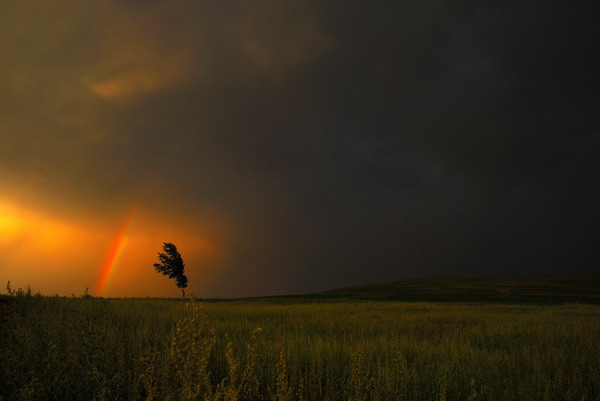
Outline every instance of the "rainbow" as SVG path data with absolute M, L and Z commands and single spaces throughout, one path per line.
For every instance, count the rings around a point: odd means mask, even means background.
M 102 296 L 109 280 L 124 250 L 127 243 L 129 231 L 137 213 L 137 206 L 125 217 L 117 236 L 110 246 L 104 263 L 103 263 L 96 290 L 96 296 Z

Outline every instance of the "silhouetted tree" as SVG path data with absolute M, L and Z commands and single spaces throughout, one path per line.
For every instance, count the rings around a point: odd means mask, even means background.
M 187 288 L 188 279 L 184 273 L 184 268 L 185 266 L 182 258 L 176 247 L 173 243 L 164 243 L 163 247 L 164 253 L 160 252 L 159 251 L 158 256 L 160 263 L 156 263 L 153 265 L 156 271 L 176 280 L 176 286 L 181 289 L 183 298 L 185 298 L 185 288 Z

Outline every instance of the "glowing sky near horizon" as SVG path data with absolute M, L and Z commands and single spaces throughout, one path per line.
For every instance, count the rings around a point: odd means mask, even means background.
M 114 241 L 109 248 L 105 263 L 102 268 L 96 289 L 95 295 L 102 296 L 105 290 L 112 273 L 116 267 L 120 257 L 121 257 L 127 244 L 130 228 L 134 221 L 137 210 L 134 208 L 126 217 L 120 230 Z
M 14 288 L 30 286 L 35 290 L 46 294 L 81 295 L 88 287 L 90 294 L 97 296 L 176 296 L 174 284 L 154 274 L 152 265 L 156 260 L 156 253 L 161 250 L 163 238 L 174 238 L 192 262 L 190 276 L 208 281 L 215 272 L 206 264 L 219 258 L 216 242 L 201 236 L 202 229 L 192 233 L 153 220 L 136 206 L 131 209 L 117 226 L 96 220 L 72 221 L 37 213 L 0 200 L 0 247 L 6 255 L 2 268 L 3 279 L 11 282 Z M 204 268 L 202 273 L 193 270 L 193 262 L 201 261 Z

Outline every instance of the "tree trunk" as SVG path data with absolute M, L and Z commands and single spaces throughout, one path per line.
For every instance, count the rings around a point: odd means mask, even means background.
M 182 289 L 182 298 L 185 299 L 185 289 L 182 288 L 181 291 Z

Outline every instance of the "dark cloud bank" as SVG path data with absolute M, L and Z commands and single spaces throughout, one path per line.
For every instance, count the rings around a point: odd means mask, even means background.
M 346 1 L 308 2 L 299 1 L 178 3 L 148 23 L 158 30 L 148 37 L 160 49 L 178 46 L 189 68 L 183 83 L 159 89 L 126 104 L 92 105 L 97 120 L 110 127 L 119 139 L 100 141 L 82 151 L 73 160 L 50 162 L 52 173 L 67 177 L 74 192 L 87 202 L 102 193 L 108 203 L 151 173 L 156 177 L 150 195 L 193 217 L 197 209 L 217 211 L 231 222 L 234 231 L 227 247 L 230 265 L 217 287 L 230 294 L 267 294 L 318 290 L 351 284 L 434 274 L 459 274 L 505 276 L 598 273 L 600 137 L 598 118 L 597 54 L 599 31 L 592 2 L 474 1 L 425 1 Z M 126 6 L 131 15 L 143 14 L 165 2 L 130 2 Z M 60 153 L 61 141 L 67 141 L 64 133 L 47 146 Z M 95 72 L 85 59 L 78 61 L 93 79 Z M 81 27 L 95 44 L 94 27 Z

